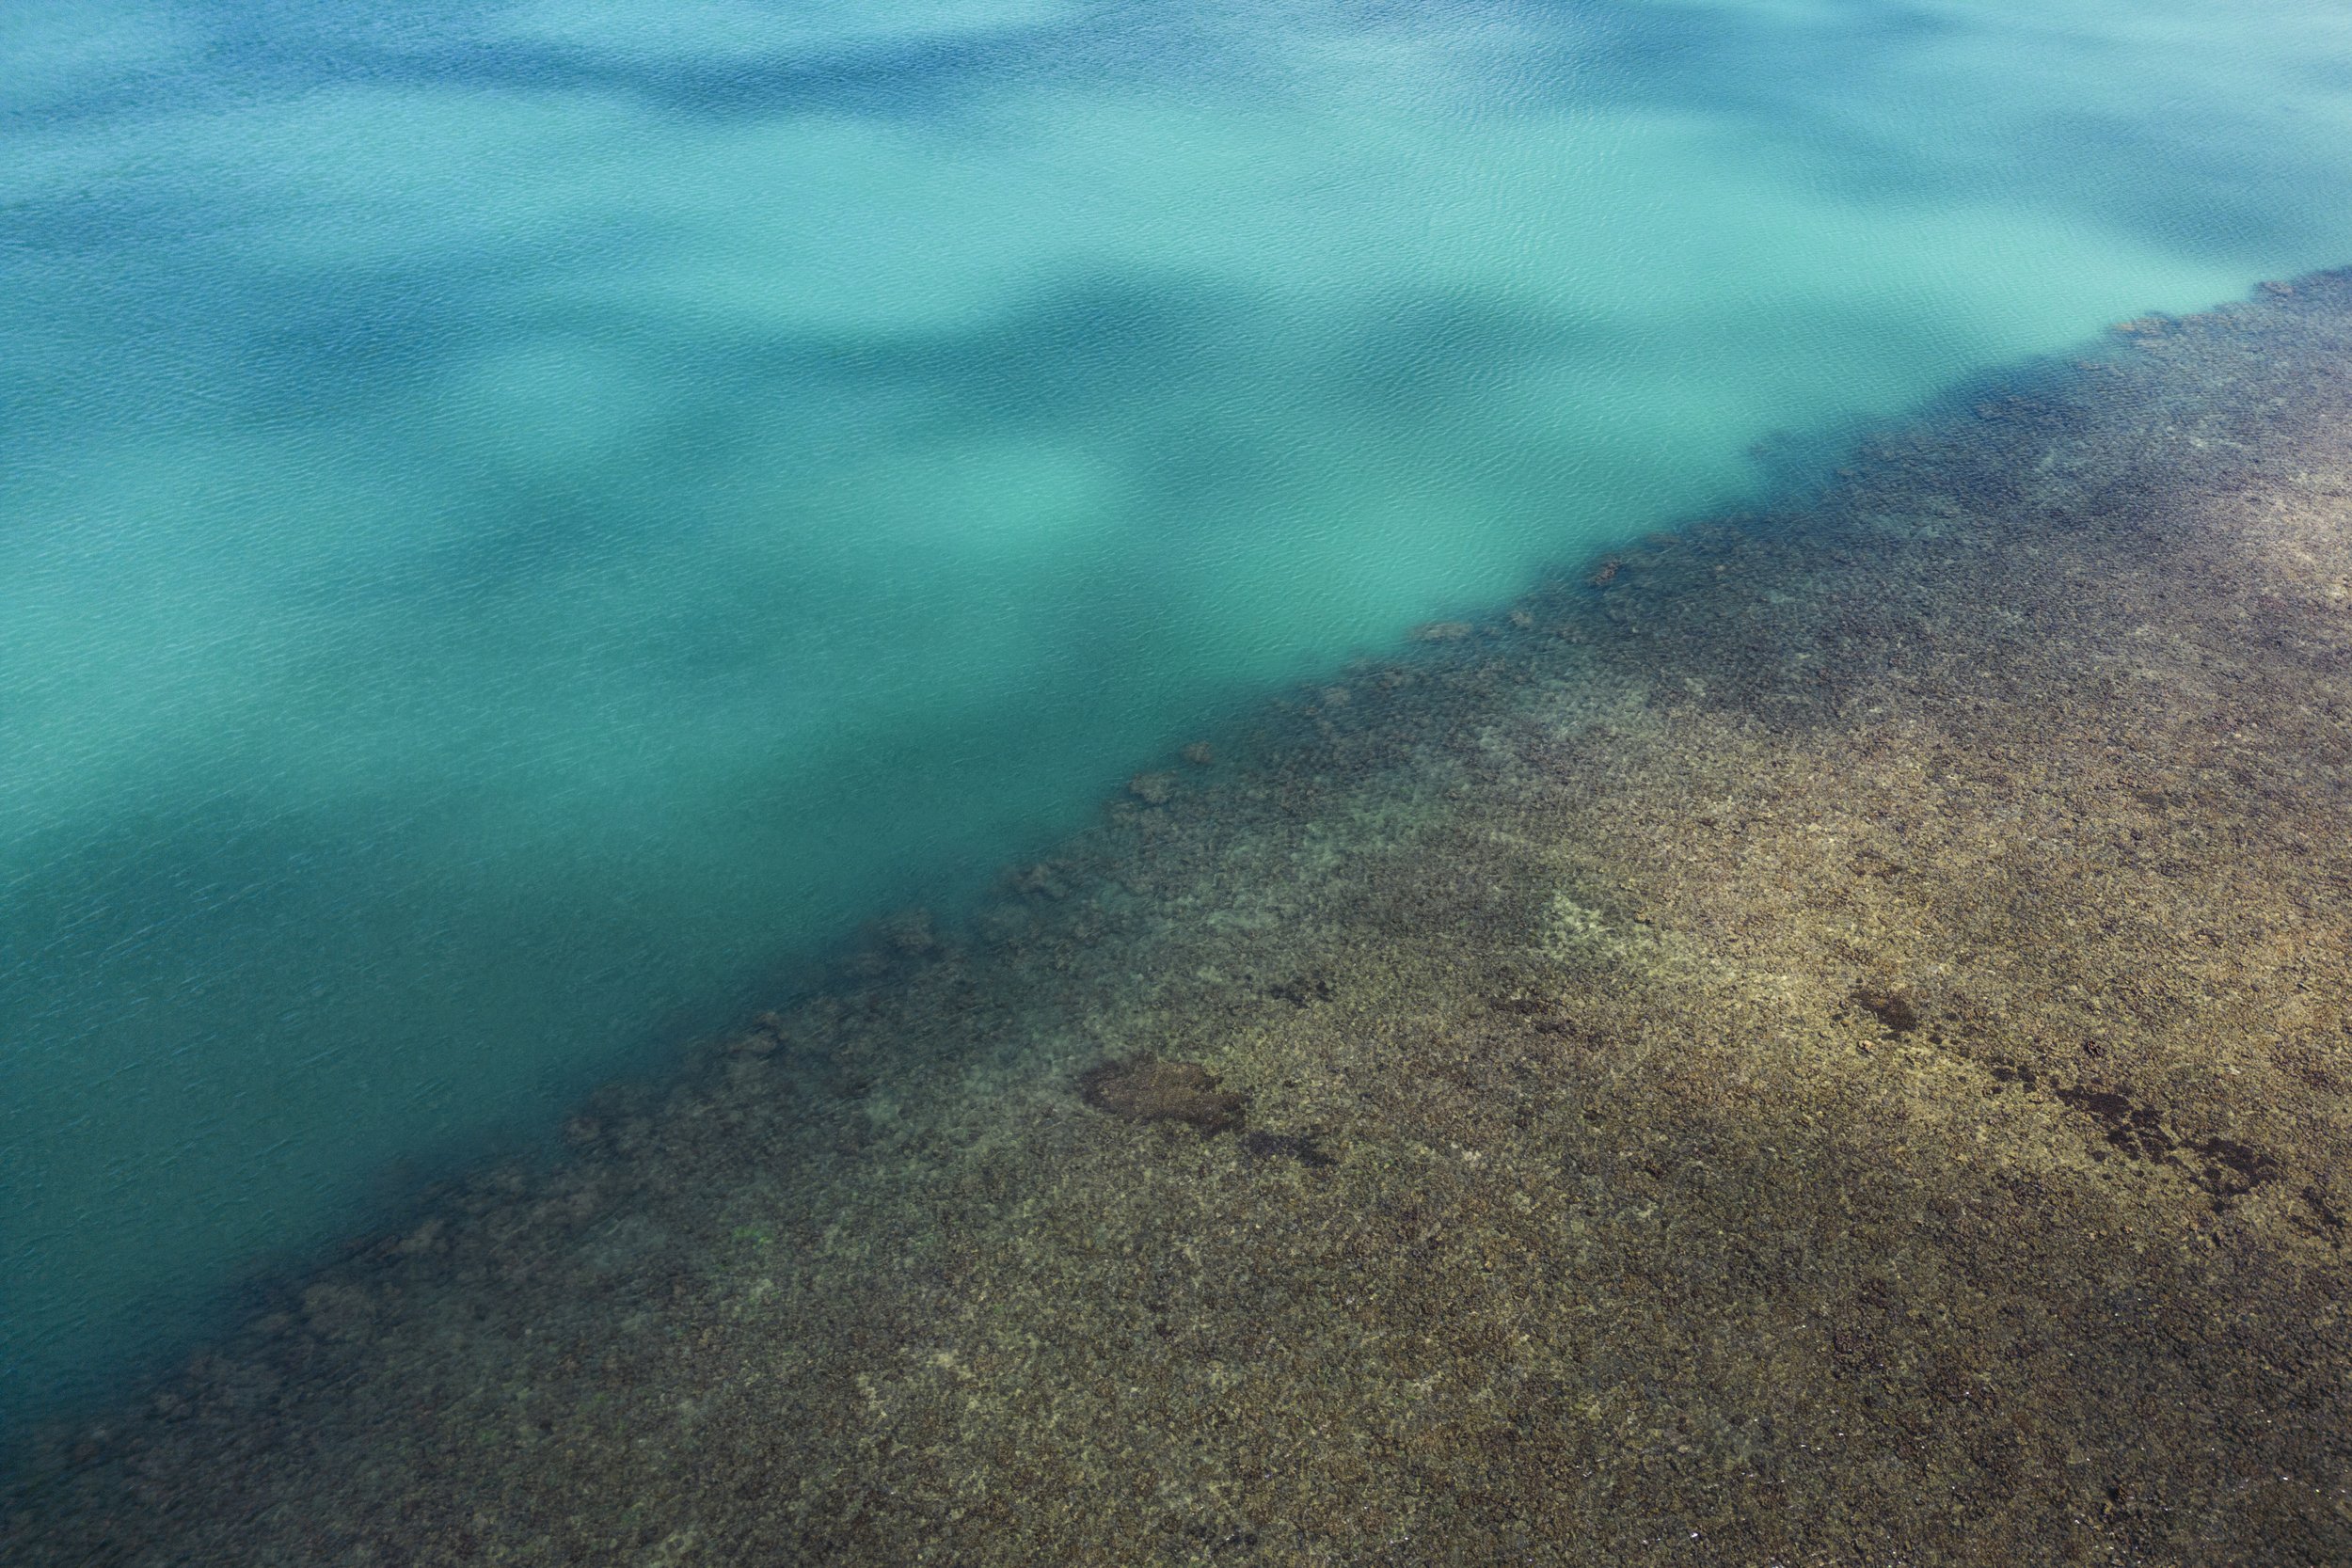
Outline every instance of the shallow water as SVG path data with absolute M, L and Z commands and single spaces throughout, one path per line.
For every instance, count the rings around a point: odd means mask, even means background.
M 1807 5 L 1081 6 L 444 5 L 386 15 L 326 4 L 139 8 L 33 0 L 0 17 L 0 1176 L 10 1191 L 0 1300 L 0 1402 L 18 1411 L 92 1386 L 210 1323 L 240 1277 L 308 1252 L 493 1140 L 532 1134 L 589 1085 L 789 985 L 799 959 L 883 909 L 955 896 L 1236 706 L 1585 553 L 1806 471 L 1830 436 L 1988 364 L 2067 347 L 2121 315 L 2188 309 L 2352 253 L 2352 24 L 2318 4 Z

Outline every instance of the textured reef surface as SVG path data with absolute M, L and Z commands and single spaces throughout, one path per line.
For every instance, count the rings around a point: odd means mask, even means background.
M 2318 1563 L 2352 1554 L 2352 277 L 2322 275 L 2201 317 L 2135 321 L 2075 364 L 2041 367 L 1861 440 L 1828 489 L 1778 514 L 1715 519 L 1573 571 L 1485 621 L 1446 623 L 1145 775 L 1050 861 L 1015 870 L 969 927 L 894 921 L 820 993 L 707 1048 L 670 1084 L 613 1089 L 572 1120 L 564 1162 L 483 1173 L 402 1233 L 367 1241 L 136 1402 L 34 1453 L 0 1536 L 10 1563 Z

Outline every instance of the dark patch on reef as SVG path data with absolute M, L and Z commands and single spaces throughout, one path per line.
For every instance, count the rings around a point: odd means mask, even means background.
M 1878 1020 L 1891 1036 L 1899 1037 L 1910 1034 L 1920 1026 L 1920 1018 L 1911 998 L 1904 991 L 1867 985 L 1856 988 L 1851 997 L 1856 1006 Z
M 2317 1187 L 2306 1185 L 2299 1194 L 2309 1216 L 2295 1216 L 2293 1223 L 2339 1245 L 2347 1228 L 2347 1222 L 2343 1212 Z
M 1307 1167 L 1327 1168 L 1337 1164 L 1336 1158 L 1322 1148 L 1315 1136 L 1309 1134 L 1290 1134 L 1253 1130 L 1243 1134 L 1241 1145 L 1244 1153 L 1252 1160 L 1263 1161 L 1287 1160 Z
M 2056 1099 L 2099 1122 L 2107 1144 L 2132 1158 L 2181 1170 L 2211 1196 L 2217 1206 L 2278 1179 L 2278 1162 L 2236 1140 L 2212 1136 L 2185 1140 L 2167 1127 L 2160 1113 L 2117 1090 L 2073 1086 L 2055 1089 Z
M 1181 1122 L 1212 1136 L 1241 1126 L 1247 1099 L 1242 1094 L 1222 1088 L 1216 1075 L 1194 1061 L 1164 1061 L 1147 1054 L 1098 1065 L 1080 1075 L 1077 1085 L 1081 1099 L 1091 1107 L 1120 1119 L 1138 1122 Z
M 1310 975 L 1270 983 L 1263 988 L 1263 994 L 1271 998 L 1287 1002 L 1303 1009 L 1331 1000 L 1332 991 L 1329 982 L 1321 976 Z

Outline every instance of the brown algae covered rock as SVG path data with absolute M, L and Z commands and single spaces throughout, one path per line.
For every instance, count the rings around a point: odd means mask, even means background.
M 1145 1053 L 1120 1061 L 1106 1061 L 1084 1072 L 1077 1081 L 1080 1098 L 1091 1107 L 1122 1119 L 1139 1122 L 1175 1121 L 1189 1124 L 1208 1136 L 1239 1128 L 1244 1117 L 1245 1096 L 1220 1087 L 1216 1077 L 1196 1062 L 1165 1061 Z

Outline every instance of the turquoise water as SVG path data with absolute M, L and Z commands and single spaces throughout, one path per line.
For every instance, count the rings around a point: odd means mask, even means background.
M 893 905 L 953 896 L 1078 821 L 1116 782 L 1268 690 L 1522 585 L 1540 568 L 1754 491 L 1851 421 L 1898 411 L 1978 368 L 2066 348 L 2116 318 L 2239 295 L 2257 278 L 2352 260 L 2352 22 L 2322 3 L 1325 4 L 988 0 L 153 5 L 11 0 L 0 22 L 0 1408 L 22 1411 L 90 1388 L 203 1331 L 254 1273 L 296 1261 L 481 1148 L 538 1132 L 586 1087 L 789 985 L 809 953 Z

